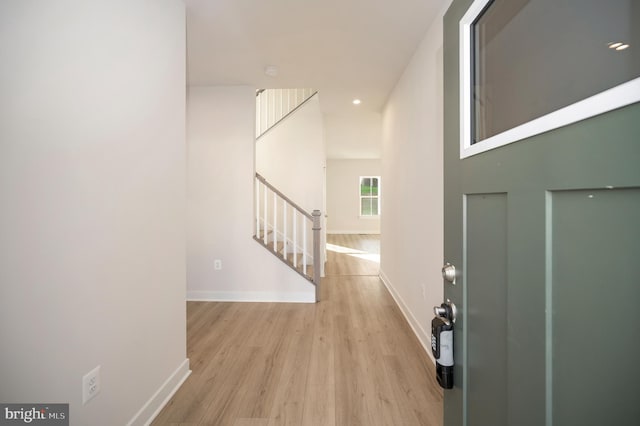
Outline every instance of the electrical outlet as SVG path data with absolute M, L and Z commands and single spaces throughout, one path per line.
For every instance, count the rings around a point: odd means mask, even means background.
M 98 366 L 85 375 L 84 374 L 82 382 L 83 400 L 83 404 L 85 404 L 99 393 L 100 389 L 100 366 Z
M 221 270 L 222 268 L 222 260 L 220 259 L 215 259 L 214 262 L 214 269 L 217 270 Z

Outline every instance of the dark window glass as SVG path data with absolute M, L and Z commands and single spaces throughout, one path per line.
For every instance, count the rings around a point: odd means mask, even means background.
M 472 29 L 473 45 L 472 93 L 473 143 L 485 139 L 640 76 L 640 0 L 493 0 L 475 22 Z

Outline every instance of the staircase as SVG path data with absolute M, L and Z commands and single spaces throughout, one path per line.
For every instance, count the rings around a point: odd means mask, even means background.
M 314 89 L 310 88 L 304 88 L 300 89 L 259 89 L 256 93 L 256 139 L 258 139 L 264 134 L 287 117 L 318 92 Z
M 255 178 L 255 232 L 253 238 L 273 255 L 315 286 L 316 301 L 319 301 L 319 292 L 322 269 L 321 250 L 322 237 L 321 216 L 320 210 L 306 211 L 257 172 Z M 256 143 L 260 143 L 260 138 L 276 125 L 285 124 L 287 118 L 316 94 L 314 89 L 263 89 L 256 92 Z M 278 161 L 269 164 L 286 167 L 277 156 Z M 298 176 L 294 176 L 300 183 L 305 181 Z

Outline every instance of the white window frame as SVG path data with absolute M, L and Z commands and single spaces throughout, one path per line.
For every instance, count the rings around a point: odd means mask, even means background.
M 475 0 L 460 21 L 459 26 L 459 40 L 460 124 L 460 159 L 465 158 L 503 146 L 517 141 L 558 128 L 640 101 L 640 77 L 636 78 L 540 117 L 473 144 L 471 135 L 472 131 L 472 122 L 471 118 L 472 104 L 471 82 L 472 56 L 471 30 L 472 24 L 491 0 Z
M 379 218 L 381 214 L 381 176 L 360 176 L 358 182 L 358 207 L 359 217 L 364 219 L 375 218 Z M 363 196 L 361 192 L 361 185 L 362 179 L 368 179 L 366 178 L 373 179 L 378 179 L 378 193 L 376 196 L 370 195 L 372 196 Z M 378 210 L 377 208 L 378 214 L 376 215 L 362 215 L 362 198 L 377 198 Z

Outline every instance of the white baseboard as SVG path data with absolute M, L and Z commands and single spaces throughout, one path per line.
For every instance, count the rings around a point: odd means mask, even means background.
M 247 292 L 235 292 L 213 291 L 187 291 L 187 301 L 207 301 L 230 302 L 273 302 L 296 303 L 315 303 L 315 288 L 308 292 Z
M 431 360 L 435 366 L 435 361 L 431 349 L 431 332 L 425 332 L 425 331 L 401 297 L 394 288 L 390 281 L 386 276 L 382 270 L 380 270 L 379 277 L 387 288 L 416 336 Z
M 335 234 L 356 235 L 379 235 L 382 233 L 378 230 L 379 231 L 363 230 L 327 230 L 326 233 L 329 234 Z
M 189 360 L 187 357 L 153 395 L 127 424 L 127 426 L 139 426 L 137 425 L 148 426 L 152 422 L 191 373 L 189 366 Z

